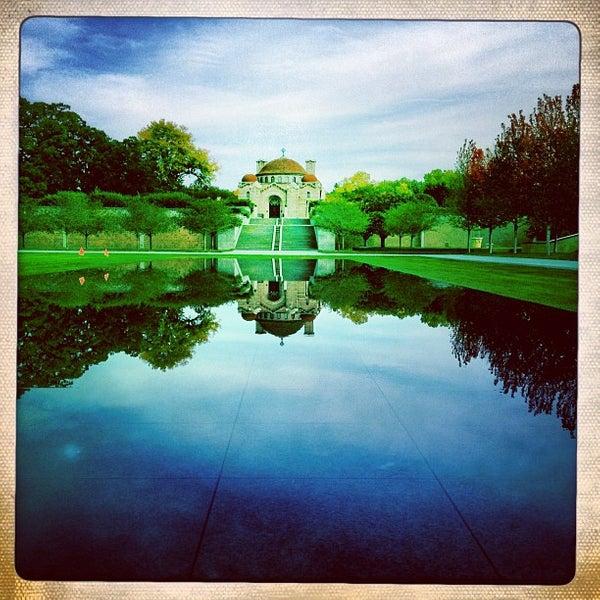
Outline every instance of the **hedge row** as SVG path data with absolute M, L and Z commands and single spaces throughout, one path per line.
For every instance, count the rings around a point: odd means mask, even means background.
M 140 195 L 126 195 L 118 193 L 99 190 L 95 190 L 86 195 L 93 201 L 98 202 L 104 207 L 111 208 L 124 208 L 133 200 L 137 199 L 170 209 L 186 208 L 193 200 L 203 198 L 223 198 L 228 205 L 232 207 L 233 211 L 243 214 L 250 213 L 254 205 L 250 200 L 243 198 L 238 198 L 232 194 L 218 190 L 191 190 L 184 192 L 179 191 L 156 193 L 151 193 Z M 41 204 L 48 206 L 53 206 L 57 204 L 57 194 L 43 196 Z M 242 210 L 244 208 L 250 211 Z

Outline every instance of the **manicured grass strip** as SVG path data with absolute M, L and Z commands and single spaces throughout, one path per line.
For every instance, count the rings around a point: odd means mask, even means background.
M 367 264 L 456 285 L 572 311 L 577 311 L 577 271 L 505 264 L 468 262 L 459 260 L 396 256 L 374 257 L 353 255 L 352 259 Z
M 120 254 L 112 253 L 107 257 L 100 253 L 87 253 L 80 257 L 76 251 L 65 253 L 46 253 L 42 251 L 33 253 L 19 253 L 18 262 L 18 275 L 26 275 L 39 274 L 95 268 L 106 268 L 113 266 L 143 261 L 147 262 L 152 261 L 182 258 L 197 258 L 197 256 L 183 253 L 162 253 L 150 254 L 133 252 Z
M 77 250 L 66 252 L 59 252 L 49 253 L 44 251 L 34 252 L 19 252 L 18 259 L 18 275 L 32 275 L 95 268 L 102 268 L 119 265 L 140 262 L 153 262 L 162 260 L 185 259 L 190 260 L 208 258 L 259 258 L 270 262 L 272 256 L 261 254 L 241 254 L 217 252 L 151 252 L 115 252 L 106 257 L 100 252 L 88 252 L 83 256 L 79 256 Z M 335 255 L 278 256 L 274 253 L 273 257 L 288 260 L 305 258 L 309 259 L 324 258 L 336 258 Z

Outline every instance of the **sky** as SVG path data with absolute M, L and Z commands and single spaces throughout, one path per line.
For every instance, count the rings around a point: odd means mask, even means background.
M 314 20 L 152 18 L 31 18 L 23 24 L 21 34 L 21 94 L 32 101 L 64 102 L 91 124 L 117 140 L 133 135 L 153 120 L 164 118 L 188 127 L 197 146 L 205 148 L 220 166 L 214 184 L 234 190 L 243 174 L 254 171 L 256 159 L 270 160 L 284 153 L 302 164 L 308 159 L 317 160 L 316 171 L 326 190 L 358 170 L 367 171 L 374 180 L 422 177 L 428 170 L 453 168 L 458 150 L 465 139 L 473 139 L 482 147 L 491 146 L 508 114 L 522 109 L 529 114 L 542 94 L 567 96 L 579 77 L 579 32 L 570 23 Z

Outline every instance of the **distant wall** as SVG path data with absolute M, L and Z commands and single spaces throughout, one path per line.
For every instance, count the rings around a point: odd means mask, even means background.
M 557 239 L 556 250 L 559 253 L 570 253 L 578 251 L 579 243 L 579 234 L 574 234 Z M 526 242 L 522 244 L 523 252 L 539 254 L 546 254 L 546 243 L 544 239 L 543 241 Z M 551 252 L 554 252 L 554 240 L 551 240 Z
M 242 221 L 242 225 L 219 232 L 217 236 L 217 249 L 222 250 L 230 250 L 235 249 L 243 224 L 247 224 L 249 222 L 249 218 L 244 215 L 238 215 Z
M 433 229 L 424 232 L 424 243 L 421 247 L 421 236 L 415 236 L 414 247 L 435 248 L 467 248 L 467 232 L 453 224 L 449 219 L 441 220 Z M 493 236 L 493 243 L 495 247 L 512 247 L 513 228 L 511 223 L 502 227 L 494 229 Z M 488 229 L 475 228 L 471 233 L 471 246 L 475 247 L 475 238 L 482 238 L 481 242 L 483 249 L 488 247 Z M 398 248 L 398 235 L 386 237 L 385 248 Z M 380 247 L 380 238 L 376 235 L 372 235 L 367 242 L 367 247 Z M 518 243 L 522 244 L 527 230 L 527 226 L 521 226 L 518 231 Z M 402 248 L 410 248 L 410 236 L 406 235 L 402 237 Z
M 335 251 L 335 235 L 330 231 L 316 226 L 314 227 L 316 236 L 318 251 Z

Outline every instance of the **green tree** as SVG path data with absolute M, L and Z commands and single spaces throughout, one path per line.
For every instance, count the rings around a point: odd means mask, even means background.
M 87 202 L 82 205 L 76 221 L 74 231 L 83 235 L 84 237 L 84 247 L 88 249 L 88 240 L 89 236 L 99 233 L 105 229 L 105 221 L 102 210 L 102 205 L 98 202 L 93 202 L 87 199 Z
M 222 201 L 205 198 L 191 201 L 188 208 L 184 210 L 181 219 L 181 224 L 190 231 L 203 234 L 203 249 L 207 249 L 207 236 L 210 236 L 210 250 L 214 247 L 215 238 L 218 232 L 227 229 L 240 225 L 241 221 L 237 216 L 232 213 L 228 205 Z
M 342 180 L 342 181 L 335 184 L 332 191 L 327 196 L 327 200 L 348 199 L 343 195 L 354 190 L 368 185 L 372 183 L 370 174 L 364 171 L 358 171 L 351 176 Z
M 409 234 L 411 237 L 411 248 L 413 245 L 414 237 L 423 231 L 431 229 L 439 218 L 439 211 L 436 201 L 431 197 L 427 200 L 415 201 L 411 201 L 400 204 L 389 209 L 384 214 L 384 222 L 386 229 L 391 233 L 399 234 L 399 248 L 401 245 L 401 238 L 402 234 Z
M 201 185 L 209 185 L 218 166 L 210 157 L 207 150 L 199 148 L 193 143 L 192 134 L 184 127 L 169 121 L 162 120 L 152 122 L 146 127 L 138 132 L 138 138 L 143 141 L 142 148 L 142 157 L 150 162 L 154 168 L 158 184 L 163 190 L 168 191 L 184 187 L 187 178 L 192 177 L 194 181 Z
M 58 227 L 54 213 L 46 208 L 41 207 L 38 201 L 30 198 L 22 198 L 19 202 L 18 229 L 21 240 L 21 247 L 25 249 L 26 234 L 37 231 L 46 231 L 50 232 L 55 231 Z
M 63 247 L 67 247 L 69 234 L 78 232 L 83 233 L 88 218 L 93 219 L 88 214 L 90 203 L 88 196 L 82 192 L 61 191 L 49 196 L 45 196 L 45 201 L 53 203 L 57 206 L 56 221 L 58 228 L 63 231 Z
M 367 228 L 369 224 L 369 218 L 356 204 L 345 200 L 338 200 L 334 201 L 326 201 L 319 204 L 316 208 L 313 214 L 313 218 L 316 225 L 331 231 L 335 234 L 338 247 L 344 250 L 345 244 L 345 238 L 349 235 L 361 235 Z
M 425 174 L 423 180 L 423 191 L 435 199 L 437 203 L 440 207 L 445 207 L 449 198 L 461 186 L 461 181 L 460 174 L 454 170 L 445 170 L 435 169 Z
M 69 106 L 59 103 L 30 102 L 24 98 L 20 98 L 19 111 L 19 191 L 21 196 L 40 197 L 47 193 L 51 194 L 62 190 L 90 191 L 100 183 L 94 179 L 108 171 L 103 166 L 104 158 L 102 151 L 108 147 L 109 139 L 105 133 L 88 125 L 78 114 L 70 110 Z
M 123 221 L 123 226 L 126 230 L 135 233 L 139 240 L 142 235 L 148 235 L 149 249 L 152 250 L 152 239 L 155 234 L 171 230 L 176 226 L 175 221 L 169 210 L 160 207 L 145 201 L 139 198 L 129 201 L 127 208 L 127 214 Z

